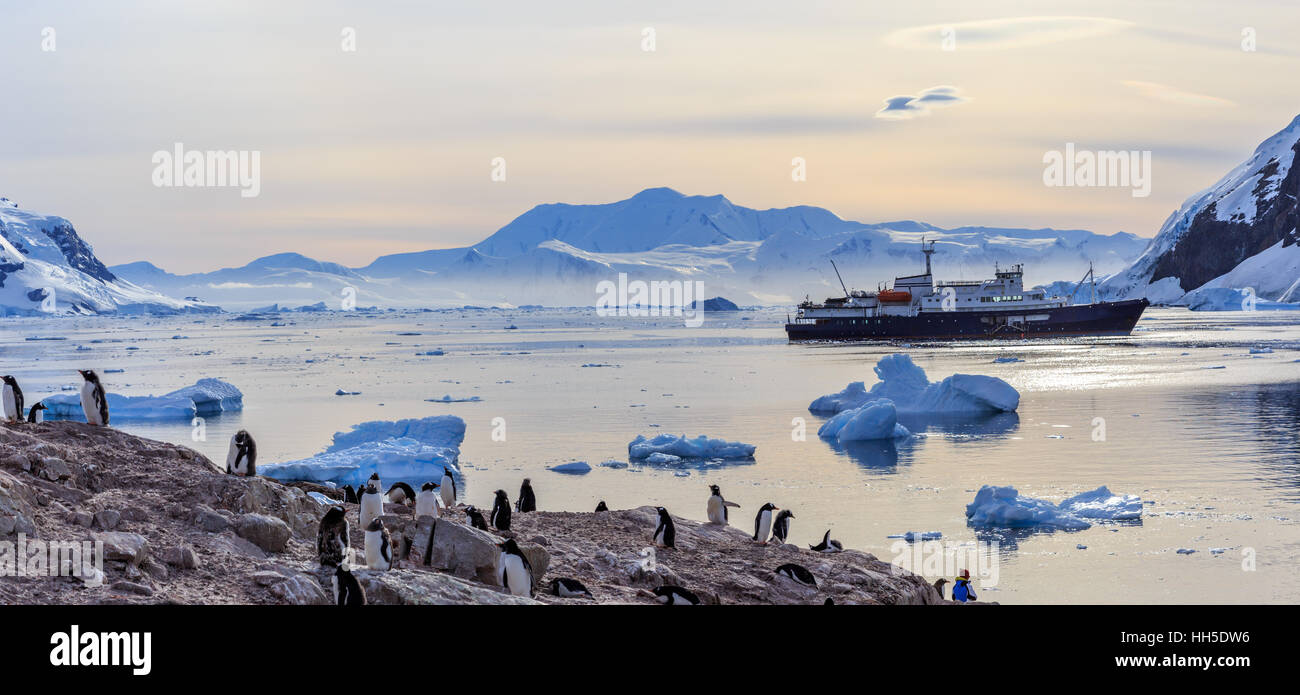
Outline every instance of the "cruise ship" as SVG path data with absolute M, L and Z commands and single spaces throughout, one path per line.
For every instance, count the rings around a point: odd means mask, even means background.
M 926 265 L 924 274 L 896 277 L 892 287 L 875 292 L 849 291 L 840 280 L 845 296 L 829 298 L 822 304 L 806 301 L 799 305 L 796 317 L 788 320 L 785 327 L 789 340 L 1003 339 L 1073 336 L 1128 336 L 1149 303 L 1145 298 L 1112 302 L 1095 302 L 1095 279 L 1090 268 L 1075 290 L 1075 294 L 1090 277 L 1093 303 L 1072 305 L 1072 297 L 1046 296 L 1043 291 L 1023 288 L 1023 267 L 1018 264 L 1006 269 L 995 268 L 994 278 L 988 280 L 935 282 L 930 267 L 935 242 L 921 242 Z

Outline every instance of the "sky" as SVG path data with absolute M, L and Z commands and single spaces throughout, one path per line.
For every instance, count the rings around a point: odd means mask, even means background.
M 1 1 L 0 60 L 6 75 L 0 119 L 0 194 L 29 209 L 68 218 L 108 265 L 146 259 L 172 272 L 201 272 L 288 250 L 358 268 L 382 254 L 472 245 L 538 203 L 609 203 L 659 185 L 760 209 L 811 204 L 863 223 L 910 219 L 936 224 L 1074 228 L 1152 236 L 1184 199 L 1212 184 L 1300 113 L 1295 87 L 1300 70 L 1300 4 L 1291 0 L 888 1 L 532 2 L 178 2 L 135 0 L 106 3 Z M 1150 193 L 1136 198 L 1131 187 L 1045 186 L 1044 155 L 1068 145 L 1087 151 L 1151 151 Z M 234 186 L 156 186 L 155 155 L 178 144 L 186 151 L 256 151 L 260 164 L 258 195 L 246 197 Z

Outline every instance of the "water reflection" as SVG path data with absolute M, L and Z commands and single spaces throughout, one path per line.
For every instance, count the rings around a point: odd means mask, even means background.
M 915 434 L 935 436 L 942 435 L 955 442 L 967 442 L 985 439 L 1003 439 L 1018 430 L 1020 421 L 1016 412 L 987 415 L 969 416 L 912 414 L 899 416 L 899 422 Z M 900 451 L 903 463 L 910 464 L 916 449 L 922 445 L 926 438 L 922 436 L 899 440 L 869 440 L 841 442 L 835 439 L 823 438 L 833 451 L 852 460 L 860 466 L 872 472 L 886 474 L 895 472 L 900 460 Z

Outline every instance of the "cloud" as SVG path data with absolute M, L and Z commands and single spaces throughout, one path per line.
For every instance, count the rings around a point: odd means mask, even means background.
M 1121 84 L 1137 91 L 1143 96 L 1152 99 L 1180 105 L 1195 106 L 1236 106 L 1235 102 L 1223 98 L 1184 91 L 1171 86 L 1159 83 L 1130 80 L 1122 80 Z
M 927 25 L 896 30 L 883 38 L 886 44 L 912 50 L 938 50 L 945 47 L 945 41 L 953 42 L 948 50 L 1001 50 L 1103 36 L 1134 27 L 1134 22 L 1102 17 L 1052 17 L 1032 16 Z
M 895 120 L 905 120 L 929 115 L 931 109 L 955 105 L 969 100 L 959 95 L 959 89 L 952 86 L 940 85 L 923 90 L 919 96 L 903 95 L 891 97 L 885 100 L 885 106 L 875 114 L 876 118 Z

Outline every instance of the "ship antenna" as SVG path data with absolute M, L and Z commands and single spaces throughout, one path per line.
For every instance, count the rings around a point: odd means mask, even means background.
M 845 297 L 849 297 L 849 293 L 843 281 L 833 260 L 834 259 L 829 259 L 832 266 L 835 272 L 844 292 Z

